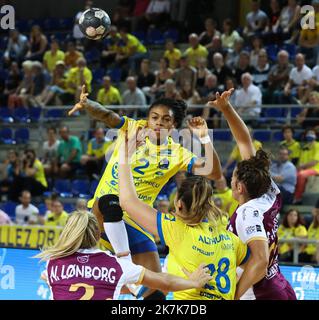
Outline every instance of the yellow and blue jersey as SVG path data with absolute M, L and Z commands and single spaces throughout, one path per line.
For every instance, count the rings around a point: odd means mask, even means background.
M 132 158 L 132 172 L 137 194 L 139 199 L 152 206 L 163 186 L 179 171 L 187 171 L 191 173 L 196 157 L 193 153 L 184 148 L 179 144 L 174 142 L 172 138 L 168 137 L 165 143 L 158 145 L 152 144 L 150 140 L 146 137 L 146 143 L 138 148 Z M 129 138 L 139 128 L 143 128 L 147 126 L 147 120 L 134 120 L 127 117 L 122 117 L 122 120 L 118 128 L 120 129 L 115 144 L 113 153 L 110 159 L 93 197 L 88 203 L 88 207 L 92 208 L 95 200 L 106 194 L 119 194 L 118 185 L 118 172 L 119 148 L 125 137 L 125 132 L 127 129 Z M 124 221 L 131 226 L 139 230 L 153 240 L 153 236 L 148 233 L 144 230 L 136 223 L 124 211 Z
M 157 227 L 161 242 L 169 247 L 169 253 L 167 263 L 167 271 L 172 274 L 182 277 L 186 277 L 182 270 L 182 267 L 190 272 L 194 272 L 198 267 L 202 263 L 206 264 L 211 272 L 212 279 L 204 288 L 175 292 L 174 296 L 174 300 L 229 300 L 234 299 L 236 288 L 236 267 L 245 263 L 249 256 L 249 252 L 248 248 L 236 235 L 229 231 L 221 223 L 214 227 L 206 220 L 195 226 L 190 226 L 184 223 L 179 217 L 169 214 L 164 214 L 158 211 L 157 216 Z

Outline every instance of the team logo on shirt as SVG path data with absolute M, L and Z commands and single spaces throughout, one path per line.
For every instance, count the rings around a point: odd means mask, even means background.
M 160 176 L 164 176 L 164 173 L 160 171 L 157 171 L 155 174 L 155 175 Z
M 78 262 L 83 264 L 88 262 L 89 260 L 89 255 L 84 255 L 86 256 L 78 256 L 77 259 Z
M 258 232 L 262 232 L 262 229 L 260 225 L 256 225 L 256 231 Z
M 169 161 L 166 157 L 165 159 L 163 159 L 159 162 L 158 167 L 160 169 L 165 170 L 163 169 L 168 169 L 169 165 Z
M 256 210 L 253 212 L 253 215 L 256 219 L 259 215 L 259 212 L 260 211 Z
M 164 217 L 164 219 L 172 222 L 176 221 L 176 218 L 172 215 L 165 214 Z
M 246 228 L 245 231 L 247 235 L 249 235 L 255 232 L 256 230 L 256 226 L 250 226 Z

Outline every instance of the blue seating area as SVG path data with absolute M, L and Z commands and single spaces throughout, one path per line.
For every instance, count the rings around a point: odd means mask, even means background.
M 40 118 L 42 110 L 40 107 L 35 107 L 25 108 L 21 107 L 17 108 L 13 111 L 6 107 L 1 107 L 0 110 L 0 122 L 7 123 L 23 123 L 38 122 Z

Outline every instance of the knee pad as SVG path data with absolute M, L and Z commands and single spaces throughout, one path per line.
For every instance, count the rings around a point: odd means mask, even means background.
M 105 195 L 98 199 L 98 207 L 100 211 L 103 216 L 103 221 L 107 223 L 110 222 L 118 222 L 122 220 L 123 215 L 123 211 L 119 203 L 119 197 L 116 195 L 108 194 L 110 195 Z
M 161 291 L 157 290 L 148 296 L 143 299 L 145 300 L 166 300 L 166 297 Z

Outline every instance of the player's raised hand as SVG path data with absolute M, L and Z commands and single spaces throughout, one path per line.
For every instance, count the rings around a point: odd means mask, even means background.
M 206 121 L 201 117 L 195 117 L 193 118 L 188 120 L 187 124 L 189 129 L 199 138 L 202 138 L 208 135 L 208 129 Z
M 120 162 L 123 164 L 127 164 L 129 163 L 132 156 L 136 151 L 139 147 L 145 143 L 145 138 L 146 134 L 145 130 L 139 128 L 135 133 L 130 136 L 129 137 L 128 130 L 125 131 L 125 137 L 123 142 L 121 143 L 119 151 L 120 155 Z
M 195 285 L 195 288 L 201 288 L 210 281 L 211 281 L 212 277 L 210 274 L 210 270 L 209 269 L 205 264 L 201 264 L 193 273 L 190 273 L 189 271 L 184 268 L 182 268 L 182 270 L 188 278 L 190 280 L 194 281 Z
M 212 107 L 216 109 L 221 112 L 222 112 L 227 108 L 229 107 L 230 103 L 229 104 L 229 99 L 232 94 L 234 90 L 234 88 L 229 89 L 231 90 L 225 91 L 220 95 L 220 93 L 218 92 L 216 93 L 216 97 L 214 101 L 209 101 L 207 104 L 208 107 Z
M 76 104 L 75 105 L 68 113 L 69 117 L 70 116 L 76 112 L 84 108 L 84 107 L 87 102 L 88 93 L 86 91 L 86 87 L 87 86 L 83 85 L 80 97 L 80 101 Z

